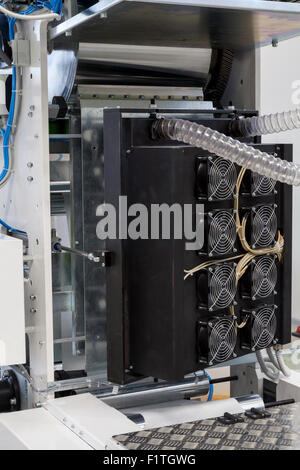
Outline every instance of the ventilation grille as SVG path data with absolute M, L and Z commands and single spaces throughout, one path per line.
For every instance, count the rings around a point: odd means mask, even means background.
M 264 205 L 259 207 L 255 209 L 253 217 L 252 226 L 252 244 L 253 248 L 260 247 L 268 247 L 274 245 L 277 228 L 277 217 L 275 211 L 275 206 L 268 205 Z
M 274 190 L 276 183 L 276 181 L 256 173 L 252 173 L 252 185 L 251 192 L 253 196 L 267 195 L 272 193 Z
M 223 318 L 216 321 L 212 327 L 210 334 L 209 341 L 209 352 L 210 362 L 223 362 L 229 359 L 233 354 L 237 339 L 237 335 L 235 326 L 234 321 L 230 318 Z
M 210 224 L 208 238 L 208 244 L 209 256 L 218 255 L 222 256 L 232 252 L 235 244 L 236 238 L 236 227 L 234 215 L 233 211 L 220 210 L 216 212 L 210 216 Z
M 210 272 L 212 273 L 209 284 L 209 309 L 210 311 L 218 309 L 222 309 L 226 308 L 232 304 L 236 293 L 236 271 L 234 263 L 223 263 L 217 266 Z
M 271 295 L 274 291 L 277 281 L 277 273 L 276 258 L 273 256 L 262 256 L 257 258 L 254 262 L 252 273 L 252 290 L 251 295 L 253 300 L 256 300 L 256 297 L 265 298 Z
M 252 337 L 252 350 L 268 348 L 272 342 L 274 338 L 276 331 L 277 324 L 275 312 L 275 306 L 265 306 L 253 312 Z
M 209 200 L 215 199 L 218 200 L 227 199 L 233 197 L 237 176 L 235 165 L 231 162 L 220 157 L 213 159 L 211 166 L 209 170 L 208 181 L 208 196 Z

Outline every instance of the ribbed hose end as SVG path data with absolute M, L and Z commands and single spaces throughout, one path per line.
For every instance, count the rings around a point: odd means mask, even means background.
M 151 128 L 151 136 L 152 140 L 156 140 L 163 139 L 167 138 L 167 137 L 164 132 L 163 123 L 164 120 L 162 119 L 157 119 L 152 123 Z
M 250 136 L 247 133 L 247 131 L 244 120 L 242 119 L 234 119 L 229 123 L 228 128 L 228 135 L 234 138 L 238 138 Z

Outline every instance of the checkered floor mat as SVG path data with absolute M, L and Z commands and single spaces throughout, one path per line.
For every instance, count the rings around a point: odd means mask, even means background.
M 270 418 L 257 420 L 253 420 L 242 415 L 245 422 L 229 425 L 223 425 L 216 419 L 211 419 L 148 430 L 115 436 L 114 438 L 126 448 L 133 450 L 234 450 L 238 449 L 251 450 L 287 450 L 299 448 L 300 438 L 299 417 L 300 407 L 296 404 L 267 409 L 271 414 Z

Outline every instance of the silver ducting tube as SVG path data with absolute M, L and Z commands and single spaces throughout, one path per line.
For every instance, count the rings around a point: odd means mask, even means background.
M 280 159 L 240 142 L 217 131 L 196 123 L 180 119 L 163 119 L 155 121 L 152 130 L 153 138 L 168 138 L 172 140 L 186 143 L 192 146 L 201 148 L 211 153 L 228 160 L 254 172 L 280 182 L 292 185 L 300 185 L 300 166 L 294 163 L 285 161 Z
M 272 363 L 266 363 L 263 357 L 262 352 L 262 351 L 258 350 L 260 351 L 256 351 L 256 356 L 262 372 L 270 379 L 273 381 L 277 381 L 279 377 L 279 370 L 278 370 L 274 367 Z
M 283 132 L 300 128 L 300 108 L 285 112 L 251 117 L 232 121 L 230 125 L 231 133 L 233 136 L 242 137 L 258 136 Z
M 282 372 L 284 376 L 288 377 L 291 375 L 291 371 L 289 369 L 286 365 L 283 359 L 282 354 L 282 350 L 280 346 L 276 346 L 278 347 L 275 347 L 275 352 L 279 367 L 280 371 Z

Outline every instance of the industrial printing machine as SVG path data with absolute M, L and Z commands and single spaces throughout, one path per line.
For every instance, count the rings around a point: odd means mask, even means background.
M 300 109 L 261 117 L 256 109 L 258 53 L 261 47 L 300 35 L 300 3 L 260 0 L 113 0 L 89 1 L 63 0 L 37 1 L 10 0 L 0 4 L 0 107 L 1 111 L 0 236 L 0 297 L 0 449 L 141 450 L 170 452 L 203 450 L 298 449 L 300 440 L 300 379 L 297 372 L 288 370 L 282 350 L 292 341 L 292 187 L 300 184 L 300 168 L 293 160 L 292 144 L 263 143 L 261 136 L 300 128 Z M 228 395 L 217 401 L 212 387 L 227 386 Z

